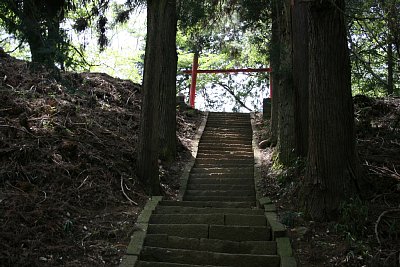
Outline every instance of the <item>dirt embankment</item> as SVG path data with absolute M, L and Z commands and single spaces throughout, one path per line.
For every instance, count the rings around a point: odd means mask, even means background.
M 30 72 L 26 62 L 2 55 L 0 61 L 0 266 L 78 266 L 117 265 L 126 248 L 135 219 L 147 197 L 135 175 L 136 148 L 140 119 L 140 86 L 129 81 L 114 78 L 102 73 L 62 73 L 60 82 L 56 81 L 45 71 Z M 202 115 L 195 110 L 183 110 L 178 112 L 178 163 L 168 166 L 160 165 L 162 185 L 167 197 L 174 198 L 179 186 L 177 180 L 183 163 L 189 156 L 190 140 L 194 135 Z
M 299 266 L 398 266 L 400 251 L 400 98 L 384 98 L 378 99 L 359 95 L 354 97 L 356 129 L 356 146 L 363 169 L 363 178 L 367 184 L 362 193 L 363 197 L 344 202 L 340 208 L 340 215 L 337 221 L 320 223 L 310 220 L 303 212 L 299 206 L 298 195 L 304 170 L 304 161 L 298 161 L 293 168 L 283 170 L 275 169 L 271 164 L 273 151 L 270 147 L 263 151 L 264 161 L 263 180 L 260 186 L 266 195 L 271 197 L 275 201 L 279 211 L 281 221 L 287 225 L 289 235 L 292 240 Z M 268 134 L 260 131 L 260 140 Z

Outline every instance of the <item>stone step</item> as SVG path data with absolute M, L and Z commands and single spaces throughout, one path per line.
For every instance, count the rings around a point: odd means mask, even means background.
M 270 241 L 270 229 L 266 226 L 233 226 L 219 225 L 197 224 L 148 224 L 147 234 L 164 234 L 174 236 L 193 238 L 204 238 L 225 240 L 236 241 Z
M 206 127 L 207 132 L 203 132 L 203 134 L 211 134 L 227 136 L 243 136 L 243 133 L 239 133 L 232 131 L 225 131 L 221 132 L 219 128 L 218 130 L 217 127 Z M 213 129 L 214 128 L 216 129 Z
M 248 147 L 249 148 L 243 148 L 239 146 L 237 147 L 216 147 L 209 145 L 201 147 L 200 145 L 198 148 L 198 152 L 201 153 L 206 153 L 210 151 L 214 151 L 211 153 L 217 153 L 215 154 L 222 153 L 243 153 L 241 152 L 248 153 L 254 153 L 252 148 Z
M 248 152 L 242 151 L 219 151 L 217 152 L 213 150 L 201 150 L 203 151 L 198 151 L 197 156 L 198 157 L 206 156 L 210 155 L 214 155 L 216 157 L 225 157 L 230 156 L 228 157 L 234 156 L 253 157 L 254 157 L 254 152 L 252 151 L 246 151 Z
M 250 129 L 251 129 L 251 124 L 250 120 L 246 121 L 247 120 L 226 120 L 228 119 L 218 120 L 208 119 L 207 121 L 206 128 L 209 127 L 225 127 L 229 129 L 234 129 L 238 127 L 246 127 Z
M 224 225 L 231 226 L 235 225 L 242 226 L 266 226 L 266 218 L 264 215 L 232 214 L 218 214 L 215 213 L 211 214 L 152 214 L 149 221 L 150 224 L 201 224 Z
M 231 128 L 242 127 L 247 127 L 251 128 L 251 125 L 250 120 L 218 120 L 209 119 L 207 122 L 206 126 L 223 127 Z
M 252 144 L 253 143 L 249 140 L 230 139 L 222 138 L 205 138 L 200 141 L 200 144 L 215 144 L 234 145 L 240 145 L 240 146 L 244 145 L 251 146 Z
M 264 215 L 264 209 L 237 208 L 204 208 L 194 207 L 172 206 L 160 206 L 160 205 L 155 208 L 154 214 L 214 214 L 212 213 L 221 214 L 235 214 L 256 215 Z
M 228 123 L 208 122 L 206 125 L 205 130 L 206 132 L 210 131 L 214 132 L 220 130 L 220 133 L 242 134 L 246 134 L 249 135 L 252 133 L 252 129 L 251 124 L 244 122 L 234 123 L 236 122 Z
M 230 160 L 237 161 L 239 160 L 250 161 L 254 162 L 254 158 L 253 155 L 249 155 L 231 154 L 225 154 L 227 155 L 219 154 L 201 153 L 199 154 L 197 154 L 196 160 L 205 160 L 203 159 L 212 160 Z
M 254 165 L 254 158 L 240 159 L 231 159 L 211 158 L 196 158 L 195 162 L 197 165 L 204 164 L 223 165 L 232 165 L 236 166 L 240 164 L 241 165 L 246 165 L 244 164 L 250 165 L 248 166 Z
M 251 140 L 252 136 L 250 134 L 242 133 L 235 133 L 225 132 L 221 133 L 221 131 L 206 130 L 208 131 L 202 133 L 204 134 L 201 135 L 201 139 L 214 138 L 223 138 L 230 139 Z
M 212 114 L 211 113 L 208 117 L 209 120 L 232 120 L 245 121 L 250 122 L 250 118 L 249 114 L 245 114 L 244 116 L 234 116 L 222 114 L 219 114 L 215 116 Z
M 209 225 L 209 232 L 208 239 L 215 239 L 235 241 L 271 241 L 270 228 L 263 226 L 229 226 L 213 225 Z
M 248 153 L 253 152 L 253 150 L 251 146 L 244 147 L 244 145 L 238 144 L 231 146 L 222 145 L 217 143 L 201 143 L 198 150 L 199 152 L 208 151 L 214 151 L 215 154 L 217 154 L 221 151 L 224 151 L 224 153 L 228 152 L 229 153 L 237 153 L 244 152 Z
M 227 133 L 223 133 L 211 131 L 207 131 L 202 134 L 201 139 L 202 140 L 210 138 L 213 139 L 213 138 L 218 139 L 226 139 L 228 140 L 235 139 L 247 141 L 251 138 L 251 136 L 247 134 L 243 134 Z
M 228 113 L 227 115 L 222 113 L 220 114 L 215 115 L 211 113 L 210 113 L 208 117 L 208 119 L 213 120 L 241 120 L 250 122 L 250 118 L 249 114 L 245 114 L 244 116 L 232 116 L 232 115 Z M 241 113 L 240 115 L 242 115 Z
M 255 201 L 255 196 L 195 196 L 187 195 L 185 194 L 183 198 L 184 201 L 212 201 L 231 202 L 246 202 Z
M 222 253 L 243 254 L 273 255 L 277 253 L 277 246 L 275 241 L 242 241 L 242 242 L 202 238 L 198 239 L 194 238 L 186 238 L 174 236 L 162 235 L 147 235 L 144 244 L 146 246 L 167 248 L 180 249 L 203 251 L 216 252 Z
M 254 153 L 253 149 L 249 149 L 251 148 L 240 150 L 241 149 L 221 148 L 215 149 L 212 147 L 204 147 L 198 149 L 198 153 L 199 155 L 204 154 L 212 154 L 225 156 L 238 155 L 246 155 L 250 156 L 255 154 Z
M 267 267 L 278 267 L 280 264 L 280 257 L 275 255 L 265 255 L 243 254 L 235 254 L 200 251 L 195 251 L 180 249 L 176 249 L 152 247 L 144 246 L 139 260 L 168 262 L 198 265 L 212 265 L 221 266 L 244 267 L 242 266 L 251 267 L 258 267 L 262 266 Z
M 131 266 L 134 267 L 205 267 L 205 265 L 201 265 L 185 264 L 174 263 L 162 262 L 142 261 L 138 261 L 135 266 Z M 206 267 L 217 267 L 219 266 L 206 265 Z
M 197 172 L 199 173 L 194 173 L 190 174 L 190 177 L 193 178 L 213 178 L 217 179 L 224 178 L 228 178 L 233 179 L 238 178 L 249 179 L 253 179 L 254 175 L 254 173 L 253 172 L 241 173 L 235 173 L 215 172 Z
M 242 197 L 255 196 L 255 191 L 253 190 L 186 190 L 185 195 L 190 196 L 205 196 L 203 197 L 213 196 L 211 197 L 218 196 L 225 197 L 227 196 L 232 197 L 230 196 L 237 197 Z
M 236 160 L 240 159 L 247 160 L 252 160 L 254 159 L 254 155 L 252 152 L 242 153 L 234 151 L 232 151 L 221 153 L 211 152 L 211 151 L 207 153 L 208 152 L 200 151 L 202 152 L 198 153 L 196 159 L 206 159 L 210 158 L 215 159 Z
M 280 264 L 280 257 L 273 255 L 236 254 L 202 251 L 193 251 L 181 249 L 171 249 L 151 247 L 144 247 L 144 250 L 141 259 L 151 260 L 155 260 L 188 264 L 192 264 L 190 266 L 205 266 L 229 266 L 236 267 L 242 266 L 251 267 L 255 266 L 272 267 L 278 267 Z
M 209 230 L 209 224 L 149 224 L 147 230 L 147 234 L 164 234 L 174 236 L 184 237 L 191 238 L 208 238 Z
M 236 133 L 231 131 L 232 132 L 227 132 L 225 131 L 221 132 L 221 129 L 216 130 L 208 129 L 201 135 L 201 139 L 200 140 L 211 138 L 230 139 L 249 140 L 253 139 L 252 138 L 252 134 L 251 136 L 250 132 L 246 133 L 244 132 L 240 132 Z
M 224 214 L 153 214 L 150 218 L 149 223 L 152 224 L 208 224 L 223 225 L 225 224 L 224 220 L 225 220 Z
M 208 126 L 205 128 L 205 132 L 210 131 L 218 131 L 221 133 L 229 133 L 240 134 L 244 134 L 250 136 L 252 136 L 253 132 L 252 133 L 251 127 L 238 127 L 232 128 L 224 127 L 212 126 Z
M 213 132 L 218 131 L 223 134 L 229 133 L 234 134 L 239 134 L 243 136 L 252 136 L 253 133 L 251 129 L 251 126 L 243 125 L 230 126 L 228 125 L 207 125 L 207 127 L 205 129 L 206 134 L 208 131 Z
M 250 117 L 248 116 L 226 116 L 222 115 L 214 116 L 210 115 L 212 116 L 208 116 L 208 120 L 206 121 L 239 121 L 250 122 Z
M 229 121 L 225 122 L 215 121 L 207 121 L 206 128 L 206 129 L 210 128 L 213 130 L 220 128 L 228 130 L 232 130 L 230 131 L 235 132 L 238 130 L 244 130 L 251 131 L 251 124 L 248 122 L 239 122 Z
M 200 184 L 188 184 L 187 186 L 187 190 L 252 190 L 250 191 L 254 192 L 254 184 L 249 184 L 245 185 L 239 184 L 235 184 L 231 185 L 227 184 L 208 184 L 202 183 Z
M 196 178 L 192 176 L 189 180 L 188 185 L 192 185 L 194 186 L 200 184 L 207 184 L 226 185 L 246 185 L 253 186 L 254 184 L 254 179 L 252 178 L 234 178 L 236 177 L 230 178 L 222 178 L 210 176 L 212 178 Z
M 241 117 L 250 119 L 250 113 L 238 112 L 222 112 L 214 111 L 216 112 L 211 112 L 209 113 L 209 117 L 225 117 L 223 116 L 230 117 L 241 118 L 243 118 Z
M 222 173 L 229 174 L 227 173 L 236 174 L 253 174 L 254 172 L 254 166 L 240 167 L 217 167 L 213 166 L 215 167 L 200 167 L 202 168 L 196 167 L 192 168 L 191 172 L 192 174 L 201 173 L 209 173 L 207 174 L 216 173 Z
M 227 163 L 219 163 L 217 162 L 213 164 L 209 163 L 199 163 L 195 162 L 194 167 L 199 168 L 197 167 L 206 168 L 218 167 L 221 168 L 246 168 L 251 167 L 255 164 L 253 163 L 233 163 L 235 162 Z
M 210 201 L 172 201 L 164 200 L 160 202 L 159 203 L 160 206 L 182 206 L 187 207 L 208 208 L 254 208 L 256 205 L 255 201 L 250 201 L 232 202 Z
M 252 143 L 250 142 L 248 142 L 244 144 L 242 142 L 232 143 L 221 141 L 215 141 L 215 142 L 211 140 L 210 141 L 206 140 L 199 142 L 199 147 L 205 147 L 210 146 L 216 148 L 226 148 L 233 149 L 237 148 L 244 149 L 252 148 Z

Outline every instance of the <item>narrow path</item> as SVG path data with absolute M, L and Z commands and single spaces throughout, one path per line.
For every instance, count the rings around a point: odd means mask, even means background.
M 132 266 L 143 267 L 149 266 L 153 267 L 226 266 L 264 267 L 295 266 L 286 264 L 278 254 L 279 246 L 274 239 L 264 208 L 258 208 L 254 183 L 254 157 L 252 145 L 252 129 L 249 114 L 235 113 L 210 113 L 207 122 L 205 129 L 201 138 L 195 163 L 190 173 L 186 190 L 181 201 L 164 201 L 154 204 L 154 208 L 149 208 L 148 223 L 143 227 L 145 231 L 142 245 L 134 246 L 131 251 L 140 249 Z

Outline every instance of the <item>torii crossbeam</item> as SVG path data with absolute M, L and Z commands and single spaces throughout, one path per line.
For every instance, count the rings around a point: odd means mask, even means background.
M 182 73 L 191 74 L 192 81 L 191 79 L 190 94 L 190 105 L 193 109 L 195 105 L 196 84 L 197 82 L 197 74 L 200 73 L 210 73 L 214 74 L 219 73 L 237 73 L 244 72 L 242 73 L 255 72 L 267 72 L 271 73 L 273 69 L 269 68 L 261 68 L 257 69 L 251 68 L 231 69 L 217 70 L 198 70 L 198 55 L 196 52 L 194 55 L 193 61 L 192 70 L 186 70 Z M 270 97 L 272 97 L 272 78 L 270 74 Z

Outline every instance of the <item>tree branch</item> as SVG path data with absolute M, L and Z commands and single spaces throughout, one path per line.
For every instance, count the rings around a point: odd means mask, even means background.
M 354 44 L 350 36 L 349 35 L 349 39 L 348 37 L 350 43 L 351 51 L 354 55 L 365 67 L 371 75 L 386 87 L 388 86 L 388 85 L 387 81 L 383 80 L 379 75 L 375 73 L 369 63 L 364 60 L 355 50 L 354 48 Z
M 7 54 L 13 53 L 14 52 L 18 49 L 24 44 L 25 40 L 25 39 L 24 37 L 21 41 L 20 39 L 20 42 L 18 46 L 13 49 L 9 51 L 6 51 Z
M 225 89 L 229 94 L 233 96 L 237 103 L 238 103 L 244 108 L 250 111 L 251 113 L 253 110 L 246 106 L 245 103 L 242 102 L 239 97 L 235 95 L 234 91 L 228 86 L 225 84 L 218 82 L 220 83 L 216 83 Z

